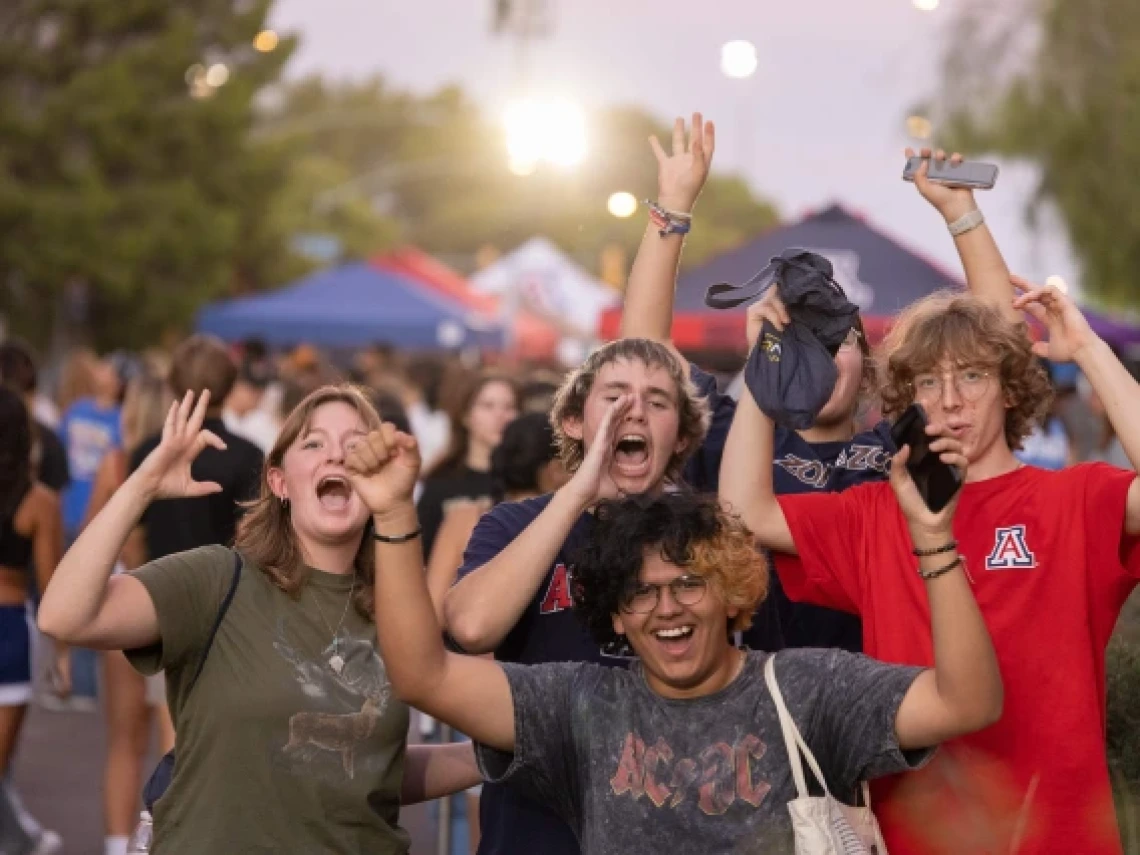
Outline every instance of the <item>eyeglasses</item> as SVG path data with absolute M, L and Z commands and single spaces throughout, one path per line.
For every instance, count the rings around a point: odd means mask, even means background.
M 993 372 L 976 368 L 965 368 L 957 370 L 938 373 L 927 373 L 916 375 L 911 384 L 916 399 L 922 402 L 938 401 L 943 395 L 945 377 L 951 377 L 956 391 L 967 403 L 975 403 L 984 395 L 989 386 Z
M 848 333 L 847 336 L 839 346 L 839 350 L 850 350 L 858 347 L 862 334 L 856 328 L 851 328 Z
M 666 584 L 657 584 L 639 583 L 632 590 L 623 606 L 623 610 L 634 613 L 644 614 L 652 612 L 659 603 L 662 588 L 668 587 L 675 602 L 687 606 L 695 605 L 703 599 L 707 589 L 707 579 L 693 575 L 680 575 Z

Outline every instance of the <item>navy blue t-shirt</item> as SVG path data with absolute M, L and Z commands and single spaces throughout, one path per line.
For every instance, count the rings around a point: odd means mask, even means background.
M 591 535 L 595 519 L 587 512 L 576 522 L 531 603 L 494 653 L 497 660 L 528 665 L 555 662 L 591 662 L 612 666 L 623 666 L 628 660 L 626 650 L 601 650 L 573 612 L 567 568 L 572 565 L 573 555 Z M 503 784 L 484 784 L 480 807 L 481 838 L 478 855 L 529 855 L 538 851 L 546 855 L 578 855 L 580 849 L 573 832 L 558 814 Z M 691 365 L 691 379 L 710 407 L 711 421 L 705 441 L 687 462 L 683 474 L 686 485 L 703 492 L 717 491 L 721 457 L 735 410 L 735 401 L 717 392 L 716 379 Z M 507 547 L 548 505 L 551 495 L 517 502 L 499 504 L 483 516 L 470 537 L 459 573 L 460 579 L 488 563 Z
M 856 485 L 886 478 L 890 458 L 895 451 L 888 422 L 881 422 L 872 430 L 858 434 L 849 441 L 809 443 L 793 431 L 780 427 L 776 428 L 773 481 L 775 493 L 779 495 L 819 492 L 840 492 Z M 752 649 L 773 652 L 787 648 L 816 647 L 840 648 L 853 652 L 862 652 L 861 623 L 855 615 L 809 604 L 791 602 L 782 588 L 777 573 L 771 572 L 768 595 L 755 614 L 752 625 L 743 635 L 744 645 Z

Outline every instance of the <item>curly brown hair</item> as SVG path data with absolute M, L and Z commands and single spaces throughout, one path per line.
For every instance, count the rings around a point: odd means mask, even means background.
M 694 386 L 684 365 L 667 346 L 653 340 L 638 338 L 624 338 L 606 344 L 589 356 L 581 366 L 569 374 L 556 394 L 550 415 L 550 419 L 562 463 L 569 473 L 575 472 L 584 458 L 584 441 L 567 435 L 563 426 L 566 420 L 583 420 L 586 402 L 599 371 L 606 365 L 624 360 L 637 360 L 650 367 L 663 368 L 668 372 L 677 389 L 679 414 L 678 440 L 687 440 L 684 448 L 671 454 L 665 477 L 674 481 L 679 478 L 685 463 L 701 444 L 707 432 L 710 418 L 707 403 Z
M 301 547 L 292 526 L 290 507 L 280 501 L 270 488 L 268 474 L 271 469 L 280 467 L 285 454 L 297 439 L 306 433 L 315 412 L 327 403 L 345 403 L 361 416 L 369 432 L 379 428 L 381 420 L 365 392 L 350 383 L 320 387 L 305 397 L 289 414 L 263 466 L 258 497 L 247 504 L 235 537 L 235 548 L 260 568 L 278 588 L 296 599 L 309 578 Z M 361 532 L 361 542 L 353 562 L 358 583 L 353 597 L 356 610 L 370 621 L 374 616 L 375 554 L 366 526 Z
M 897 418 L 914 400 L 914 376 L 934 370 L 943 359 L 950 358 L 959 366 L 990 367 L 997 370 L 1006 408 L 1004 431 L 1009 449 L 1017 449 L 1047 413 L 1053 397 L 1053 391 L 1047 372 L 1033 353 L 1027 327 L 1024 323 L 1010 323 L 998 308 L 974 296 L 959 292 L 941 291 L 919 300 L 901 314 L 881 347 L 885 355 L 886 373 L 881 391 L 882 411 L 885 418 Z
M 738 614 L 730 621 L 733 632 L 749 628 L 755 609 L 767 594 L 769 579 L 766 559 L 756 549 L 754 536 L 740 519 L 720 506 L 716 497 L 683 490 L 651 498 L 637 497 L 602 502 L 596 510 L 597 525 L 589 541 L 574 555 L 572 572 L 575 612 L 600 645 L 617 641 L 611 618 L 628 604 L 630 594 L 637 583 L 647 550 L 656 550 L 667 561 L 705 579 L 727 606 L 738 608 Z

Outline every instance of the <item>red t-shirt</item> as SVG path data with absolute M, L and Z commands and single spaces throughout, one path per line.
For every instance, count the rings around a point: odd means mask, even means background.
M 969 853 L 1035 855 L 1119 855 L 1121 847 L 1114 816 L 1105 751 L 1105 649 L 1124 601 L 1140 579 L 1140 538 L 1123 536 L 1126 494 L 1136 475 L 1101 464 L 1085 464 L 1054 473 L 1027 466 L 998 477 L 964 486 L 953 529 L 999 659 L 1006 693 L 1002 720 L 987 730 L 946 743 L 927 769 L 877 782 L 875 807 L 889 851 L 919 855 Z M 868 655 L 890 663 L 933 665 L 928 603 L 907 528 L 889 484 L 876 482 L 840 493 L 778 497 L 800 557 L 775 555 L 775 565 L 790 598 L 858 613 L 863 620 L 864 648 Z

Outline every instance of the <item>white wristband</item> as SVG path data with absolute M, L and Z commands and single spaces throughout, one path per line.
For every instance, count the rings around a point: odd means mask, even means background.
M 976 208 L 949 224 L 948 229 L 952 236 L 957 237 L 962 235 L 976 228 L 985 222 L 985 218 L 980 209 Z

